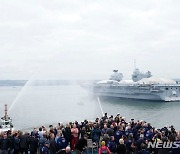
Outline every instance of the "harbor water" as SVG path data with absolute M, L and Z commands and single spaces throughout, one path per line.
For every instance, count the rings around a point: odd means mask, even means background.
M 46 125 L 54 123 L 78 120 L 79 121 L 85 119 L 91 120 L 102 115 L 101 109 L 98 102 L 97 98 L 90 96 L 86 91 L 86 90 L 76 85 L 62 85 L 57 86 L 38 86 L 34 89 L 31 88 L 22 93 L 23 86 L 11 87 L 13 86 L 0 86 L 0 116 L 2 117 L 4 113 L 4 104 L 8 104 L 8 107 L 11 107 L 10 115 L 14 122 L 15 128 L 21 129 L 43 125 Z M 128 122 L 132 117 L 136 120 L 144 120 L 150 123 L 157 128 L 173 125 L 177 130 L 180 130 L 180 123 L 179 116 L 180 106 L 180 102 L 160 102 L 137 100 L 125 99 L 103 98 L 99 98 L 103 112 L 107 112 L 109 116 L 110 115 L 115 115 L 119 113 L 127 119 Z

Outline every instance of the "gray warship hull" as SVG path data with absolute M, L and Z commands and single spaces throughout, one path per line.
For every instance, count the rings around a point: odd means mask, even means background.
M 123 98 L 134 99 L 150 100 L 157 101 L 163 101 L 167 102 L 176 101 L 180 101 L 180 85 L 178 84 L 176 85 L 94 85 L 93 90 L 94 95 L 98 96 L 113 97 Z

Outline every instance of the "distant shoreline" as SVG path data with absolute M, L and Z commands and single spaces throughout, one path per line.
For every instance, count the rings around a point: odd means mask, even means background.
M 28 80 L 0 80 L 0 86 L 24 86 Z
M 79 83 L 79 84 L 89 81 L 87 82 L 92 83 L 97 81 L 99 80 L 93 80 L 95 81 L 91 80 L 34 80 L 32 83 L 33 86 L 49 86 L 64 85 L 75 84 Z M 24 86 L 27 82 L 29 80 L 0 80 L 0 85 L 1 87 L 6 86 Z

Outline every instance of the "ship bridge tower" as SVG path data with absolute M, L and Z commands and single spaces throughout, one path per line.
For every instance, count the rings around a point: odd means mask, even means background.
M 144 78 L 150 78 L 152 75 L 150 71 L 149 71 L 145 73 L 140 72 L 138 68 L 135 68 L 134 72 L 133 70 L 132 79 L 135 83 L 136 82 Z
M 122 80 L 123 76 L 123 74 L 118 72 L 118 70 L 113 70 L 113 74 L 111 75 L 110 80 L 114 80 L 118 81 L 118 82 Z

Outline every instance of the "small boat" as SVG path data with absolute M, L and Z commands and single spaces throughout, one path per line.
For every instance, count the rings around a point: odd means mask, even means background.
M 0 132 L 8 131 L 12 131 L 13 128 L 12 119 L 8 116 L 7 111 L 7 104 L 5 104 L 5 112 L 4 116 L 0 119 Z

